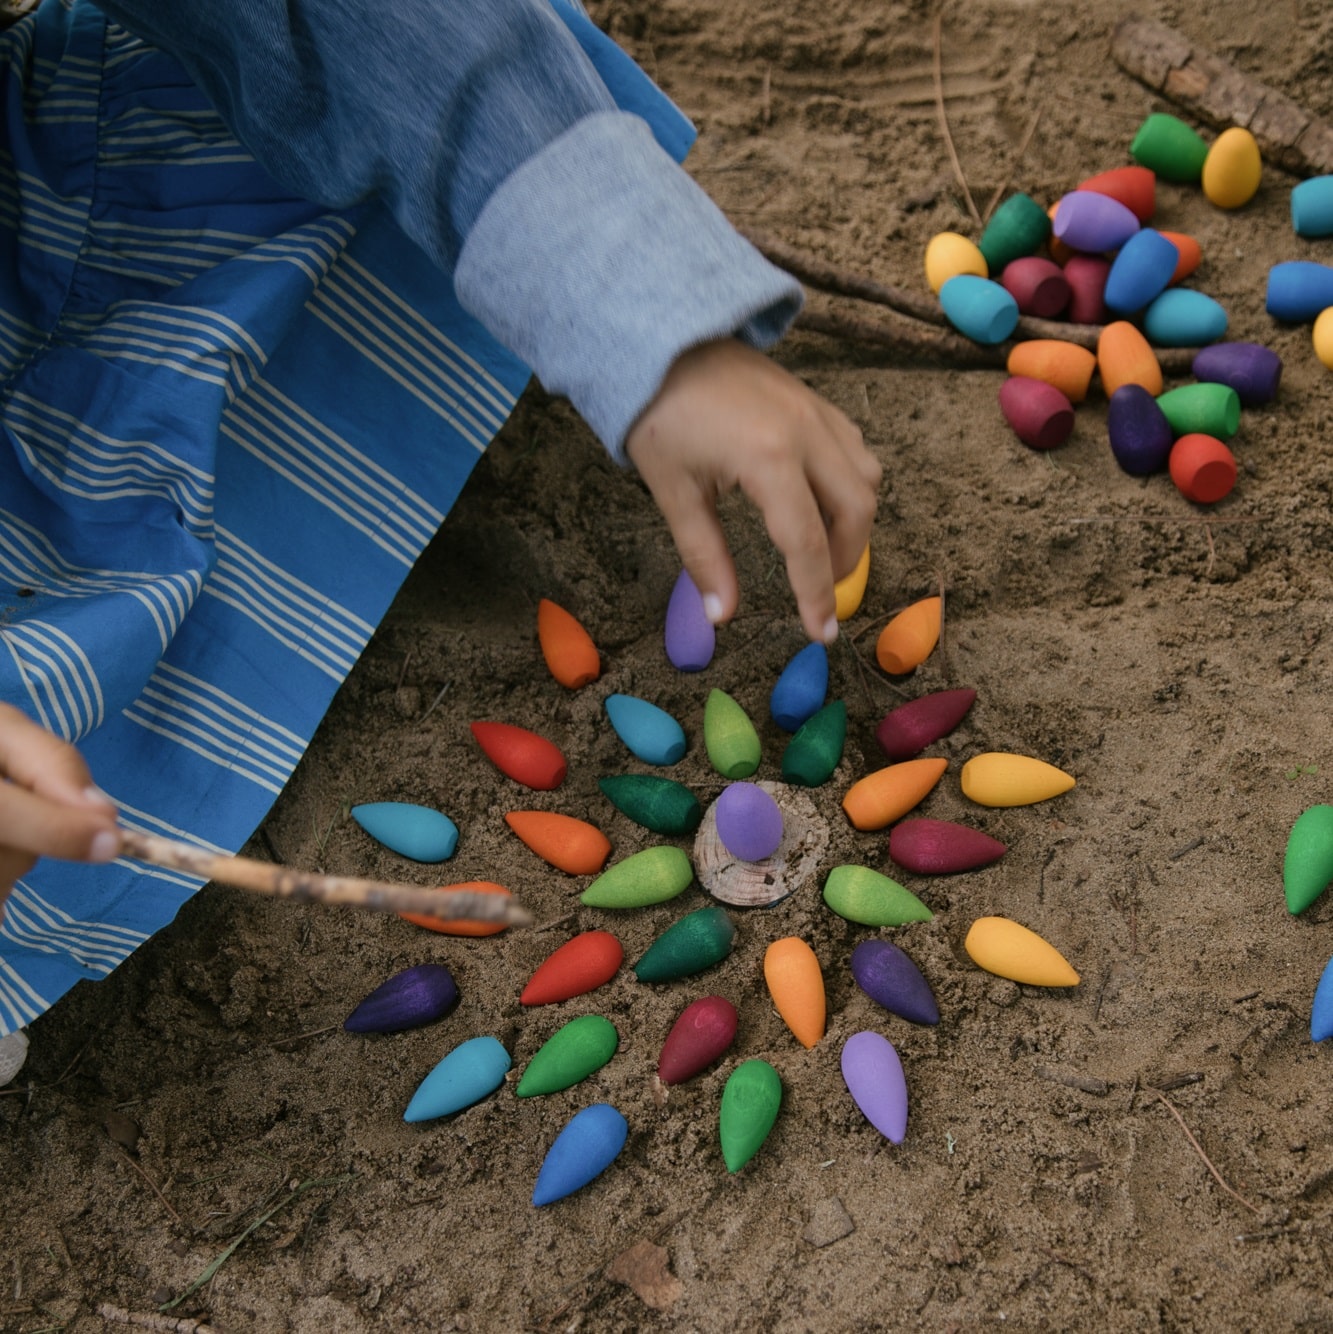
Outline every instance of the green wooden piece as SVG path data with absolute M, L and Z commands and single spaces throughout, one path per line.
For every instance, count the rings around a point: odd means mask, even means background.
M 532 1057 L 516 1087 L 516 1095 L 522 1097 L 545 1095 L 571 1087 L 604 1066 L 618 1049 L 618 1032 L 610 1021 L 599 1015 L 584 1015 L 569 1021 L 554 1033 Z
M 641 982 L 663 982 L 694 975 L 725 959 L 732 950 L 736 932 L 732 920 L 721 907 L 710 906 L 691 913 L 676 922 L 658 937 L 634 966 L 635 977 Z
M 1202 433 L 1223 441 L 1229 440 L 1239 428 L 1241 405 L 1236 389 L 1219 383 L 1199 382 L 1177 387 L 1158 396 L 1156 402 L 1166 417 L 1176 437 L 1190 433 Z
M 581 902 L 588 906 L 607 908 L 632 908 L 664 902 L 681 894 L 693 881 L 693 869 L 685 852 L 676 846 L 662 845 L 635 853 L 610 867 L 588 886 L 581 897 Z
M 1283 872 L 1284 890 L 1288 910 L 1293 915 L 1299 914 L 1315 902 L 1333 880 L 1333 806 L 1322 804 L 1311 807 L 1302 813 L 1294 823 L 1287 842 Z
M 1051 220 L 1045 209 L 1028 195 L 1020 192 L 1010 196 L 996 209 L 981 236 L 978 245 L 987 263 L 989 275 L 997 280 L 1002 270 L 1011 260 L 1034 254 L 1041 249 L 1051 232 Z
M 654 775 L 627 774 L 599 778 L 598 783 L 601 791 L 615 807 L 633 821 L 654 832 L 670 836 L 693 833 L 702 822 L 703 808 L 697 797 L 684 785 L 675 780 Z
M 761 756 L 761 744 L 757 731 L 743 708 L 728 694 L 715 688 L 710 691 L 706 702 L 704 716 L 704 734 L 705 746 L 711 763 L 722 776 L 734 780 L 747 778 L 757 770 Z
M 1199 133 L 1179 118 L 1166 113 L 1153 113 L 1143 122 L 1130 144 L 1130 154 L 1138 165 L 1149 168 L 1164 179 L 1182 183 L 1200 183 L 1209 146 Z
M 869 926 L 896 926 L 915 921 L 930 921 L 934 915 L 918 898 L 896 881 L 870 868 L 856 865 L 844 865 L 832 869 L 825 882 L 822 896 L 828 907 L 847 920 Z
M 782 1081 L 774 1068 L 758 1058 L 743 1062 L 733 1071 L 724 1088 L 720 1104 L 719 1129 L 723 1157 L 729 1172 L 736 1173 L 749 1161 L 763 1144 L 776 1120 L 782 1097 Z
M 795 732 L 784 751 L 781 772 L 784 781 L 808 787 L 821 786 L 831 777 L 843 755 L 847 726 L 846 702 L 835 700 L 819 709 Z

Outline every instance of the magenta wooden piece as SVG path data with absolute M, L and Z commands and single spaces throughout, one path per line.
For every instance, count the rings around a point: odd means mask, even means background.
M 1000 407 L 1005 418 L 1020 440 L 1031 448 L 1042 451 L 1056 448 L 1068 439 L 1074 424 L 1074 411 L 1071 402 L 1059 389 L 1045 381 L 1025 376 L 1010 376 L 1002 385 L 999 392 Z
M 702 596 L 688 572 L 682 569 L 673 588 L 666 612 L 664 638 L 666 655 L 673 665 L 682 671 L 693 672 L 703 670 L 711 662 L 715 649 L 716 631 L 705 612 Z
M 1021 314 L 1044 318 L 1053 318 L 1065 310 L 1070 298 L 1070 287 L 1062 269 L 1052 260 L 1039 256 L 1026 256 L 1011 261 L 1004 269 L 1000 277 L 1001 283 L 1014 298 Z
M 739 860 L 755 862 L 771 856 L 781 842 L 783 831 L 782 814 L 773 798 L 755 783 L 733 782 L 719 796 L 715 805 L 717 834 L 724 846 Z
M 1277 395 L 1283 364 L 1278 354 L 1262 344 L 1240 341 L 1215 343 L 1200 350 L 1193 360 L 1192 368 L 1195 378 L 1201 381 L 1225 384 L 1235 390 L 1243 406 L 1257 406 L 1271 401 Z
M 897 946 L 886 940 L 877 937 L 860 942 L 852 953 L 850 965 L 854 980 L 864 993 L 879 1005 L 907 1021 L 924 1025 L 936 1025 L 939 1021 L 939 1010 L 933 991 L 915 963 Z
M 876 727 L 876 738 L 890 761 L 901 761 L 914 758 L 929 745 L 953 731 L 971 707 L 977 695 L 974 689 L 955 689 L 927 694 L 891 710 Z
M 862 1031 L 851 1036 L 844 1045 L 841 1056 L 842 1074 L 854 1102 L 871 1124 L 893 1143 L 898 1144 L 905 1138 L 908 1114 L 907 1088 L 900 1059 L 892 1044 L 878 1032 Z
M 692 1002 L 677 1018 L 661 1050 L 658 1066 L 658 1076 L 665 1085 L 682 1083 L 706 1068 L 728 1050 L 735 1038 L 738 1024 L 737 1011 L 730 1001 L 720 995 L 709 995 Z
M 921 874 L 948 874 L 975 869 L 997 861 L 1007 850 L 1006 845 L 979 830 L 952 822 L 926 818 L 914 818 L 897 823 L 889 833 L 889 854 L 892 860 L 905 869 Z
M 1095 254 L 1119 250 L 1140 228 L 1140 223 L 1133 211 L 1115 199 L 1097 192 L 1076 190 L 1062 197 L 1055 210 L 1052 228 L 1054 236 L 1074 250 Z
M 1111 450 L 1121 468 L 1131 475 L 1144 476 L 1159 472 L 1166 468 L 1175 436 L 1172 426 L 1153 395 L 1140 385 L 1129 383 L 1117 388 L 1109 399 L 1107 413 L 1108 433 Z
M 1071 323 L 1101 325 L 1107 321 L 1107 307 L 1105 301 L 1105 288 L 1111 265 L 1109 261 L 1101 257 L 1075 254 L 1064 263 L 1063 270 L 1072 294 L 1065 314 Z

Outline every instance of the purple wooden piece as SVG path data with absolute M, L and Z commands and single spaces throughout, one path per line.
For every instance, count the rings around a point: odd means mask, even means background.
M 705 612 L 702 597 L 688 572 L 682 569 L 674 586 L 667 608 L 664 635 L 666 656 L 678 670 L 691 672 L 703 670 L 711 661 L 715 650 L 716 632 Z
M 734 856 L 744 861 L 760 861 L 771 855 L 781 843 L 783 828 L 781 811 L 771 796 L 755 784 L 744 782 L 733 782 L 721 793 L 716 804 L 716 826 L 719 839 Z
M 853 1100 L 872 1125 L 894 1144 L 901 1143 L 905 1137 L 908 1111 L 907 1089 L 900 1059 L 892 1044 L 880 1034 L 872 1031 L 861 1031 L 851 1036 L 844 1045 L 841 1056 L 842 1073 Z
M 1221 342 L 1202 348 L 1195 357 L 1192 366 L 1194 376 L 1200 381 L 1222 383 L 1236 391 L 1243 406 L 1257 406 L 1271 401 L 1277 395 L 1282 369 L 1282 359 L 1268 347 L 1253 342 Z
M 1131 210 L 1116 200 L 1093 191 L 1075 190 L 1062 197 L 1056 208 L 1053 221 L 1053 234 L 1074 250 L 1095 254 L 1117 250 L 1129 240 L 1140 228 L 1139 220 Z
M 389 978 L 361 1001 L 343 1023 L 344 1030 L 351 1032 L 396 1032 L 426 1024 L 443 1015 L 458 999 L 458 989 L 448 969 L 442 965 L 429 963 L 408 968 Z
M 1159 472 L 1166 467 L 1175 436 L 1169 421 L 1152 394 L 1138 384 L 1125 384 L 1114 391 L 1109 400 L 1107 422 L 1111 450 L 1121 468 L 1132 475 L 1143 476 Z
M 909 1022 L 925 1025 L 936 1025 L 939 1021 L 939 1011 L 932 989 L 913 961 L 900 948 L 879 937 L 865 940 L 856 947 L 851 957 L 851 971 L 859 987 L 876 1003 Z

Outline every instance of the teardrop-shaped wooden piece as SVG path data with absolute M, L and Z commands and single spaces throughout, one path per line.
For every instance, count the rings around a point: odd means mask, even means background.
M 882 630 L 876 643 L 876 658 L 881 668 L 887 673 L 901 675 L 909 673 L 926 660 L 937 644 L 941 630 L 942 600 L 939 596 L 931 596 L 913 603 L 891 619 Z
M 609 1104 L 597 1103 L 583 1109 L 574 1115 L 556 1138 L 541 1164 L 531 1202 L 540 1207 L 566 1197 L 589 1183 L 606 1170 L 619 1154 L 627 1139 L 628 1124 L 623 1115 Z
M 680 919 L 658 937 L 634 966 L 635 977 L 641 982 L 652 983 L 671 981 L 699 973 L 725 959 L 733 948 L 736 931 L 730 917 L 722 908 L 710 906 L 691 913 Z
M 839 623 L 848 619 L 861 607 L 867 586 L 870 567 L 870 546 L 868 542 L 852 572 L 842 579 L 835 582 L 835 615 Z
M 1080 982 L 1078 974 L 1059 951 L 1030 929 L 1007 918 L 991 916 L 975 920 L 964 941 L 964 949 L 976 964 L 987 971 L 1023 984 L 1050 987 L 1074 986 Z
M 495 1037 L 479 1036 L 463 1042 L 451 1050 L 430 1072 L 418 1087 L 405 1110 L 404 1121 L 420 1122 L 454 1114 L 476 1103 L 499 1087 L 511 1066 L 510 1054 Z
M 344 1020 L 343 1027 L 347 1032 L 366 1033 L 391 1033 L 408 1030 L 432 1022 L 446 1013 L 458 1000 L 458 989 L 448 968 L 441 964 L 427 963 L 402 970 L 382 983 L 364 998 Z
M 766 1061 L 756 1058 L 741 1063 L 733 1071 L 724 1087 L 719 1110 L 719 1134 L 723 1158 L 730 1173 L 738 1172 L 758 1151 L 773 1128 L 781 1105 L 782 1085 L 777 1071 Z
M 962 688 L 929 693 L 899 706 L 887 713 L 876 728 L 876 738 L 890 761 L 902 761 L 915 758 L 925 748 L 953 731 L 970 709 L 976 698 L 975 689 Z
M 738 1014 L 734 1005 L 723 996 L 709 995 L 694 1001 L 678 1016 L 663 1045 L 658 1061 L 658 1076 L 664 1084 L 680 1084 L 705 1069 L 728 1050 L 735 1038 L 738 1026 Z
M 849 1037 L 843 1047 L 840 1063 L 842 1075 L 854 1102 L 869 1122 L 892 1143 L 899 1144 L 905 1138 L 908 1114 L 907 1089 L 901 1061 L 893 1045 L 881 1034 L 871 1031 L 861 1031 Z
M 605 700 L 605 707 L 613 729 L 631 752 L 646 763 L 662 766 L 674 764 L 685 754 L 687 743 L 683 729 L 677 721 L 659 707 L 644 699 L 622 694 L 612 694 Z
M 539 642 L 546 663 L 553 677 L 568 689 L 577 689 L 598 679 L 600 675 L 600 656 L 595 644 L 585 628 L 570 612 L 548 599 L 539 600 L 537 623 Z
M 410 803 L 388 801 L 355 805 L 350 810 L 350 815 L 365 832 L 389 849 L 413 860 L 424 863 L 437 863 L 448 859 L 456 849 L 460 831 L 455 823 L 438 810 Z
M 1288 836 L 1283 867 L 1284 895 L 1289 912 L 1293 915 L 1301 913 L 1318 899 L 1333 880 L 1333 806 L 1320 804 L 1309 807 L 1297 818 Z
M 553 790 L 563 782 L 567 772 L 567 765 L 564 755 L 552 742 L 533 732 L 511 724 L 496 722 L 473 722 L 470 726 L 472 733 L 485 754 L 498 769 L 509 778 L 535 790 Z
M 1075 778 L 1054 766 L 1033 757 L 1001 752 L 988 752 L 973 757 L 964 764 L 960 778 L 962 793 L 979 804 L 992 807 L 1010 807 L 1032 804 L 1054 797 L 1072 789 L 1076 783 Z
M 828 907 L 847 920 L 873 927 L 896 926 L 911 922 L 932 920 L 933 914 L 918 898 L 896 881 L 870 868 L 854 865 L 843 865 L 833 869 L 825 880 L 823 899 Z
M 477 938 L 498 934 L 507 929 L 507 923 L 491 923 L 465 919 L 443 919 L 425 914 L 401 913 L 400 918 L 425 929 L 448 935 Z M 510 896 L 510 890 L 494 882 L 474 881 L 440 887 L 441 889 L 458 890 Z
M 1333 958 L 1324 967 L 1315 991 L 1312 1004 L 1310 1029 L 1312 1041 L 1319 1042 L 1333 1036 Z
M 810 945 L 799 937 L 787 937 L 771 942 L 764 955 L 764 976 L 770 994 L 779 1013 L 796 1038 L 808 1049 L 813 1048 L 824 1034 L 826 1019 L 826 996 L 824 982 L 818 959 Z
M 718 773 L 729 779 L 743 779 L 753 774 L 759 766 L 761 755 L 761 743 L 754 725 L 741 705 L 727 693 L 715 688 L 710 691 L 706 701 L 703 722 L 705 746 L 709 759 Z
M 577 935 L 555 950 L 535 970 L 520 996 L 520 1003 L 526 1006 L 556 1003 L 591 991 L 611 980 L 623 962 L 623 947 L 617 938 L 607 931 L 593 930 Z
M 843 756 L 847 727 L 847 714 L 845 701 L 835 700 L 816 711 L 794 734 L 783 753 L 781 771 L 784 782 L 809 787 L 820 787 L 831 778 Z
M 518 1097 L 540 1096 L 572 1087 L 608 1063 L 618 1048 L 618 1031 L 610 1021 L 600 1015 L 588 1014 L 570 1020 L 552 1034 L 531 1058 L 515 1090 Z
M 715 650 L 716 632 L 704 609 L 702 596 L 688 572 L 682 568 L 678 576 L 668 603 L 664 632 L 664 645 L 667 658 L 679 671 L 699 672 L 710 664 Z
M 976 869 L 998 860 L 1007 850 L 1006 845 L 979 830 L 952 822 L 918 817 L 897 823 L 889 833 L 889 855 L 899 866 L 918 874 L 948 874 Z
M 828 688 L 829 672 L 827 649 L 822 643 L 815 642 L 806 645 L 791 659 L 783 670 L 770 695 L 770 714 L 776 724 L 788 732 L 795 732 L 823 705 Z
M 598 829 L 589 823 L 560 813 L 539 810 L 509 811 L 505 816 L 506 822 L 513 831 L 534 853 L 553 866 L 573 875 L 592 875 L 602 870 L 611 851 L 610 840 Z
M 868 997 L 892 1013 L 910 1022 L 932 1026 L 939 1023 L 939 1010 L 933 992 L 924 976 L 905 952 L 887 940 L 875 938 L 859 942 L 852 954 L 850 964 L 853 977 L 857 984 Z
M 599 787 L 608 800 L 624 815 L 651 831 L 671 836 L 684 835 L 695 831 L 703 818 L 703 806 L 693 792 L 675 780 L 655 775 L 626 774 L 598 778 Z
M 918 805 L 938 783 L 947 767 L 946 758 L 927 757 L 905 761 L 882 768 L 859 780 L 845 794 L 842 805 L 853 826 L 862 831 L 884 828 Z
M 681 894 L 693 881 L 694 873 L 687 854 L 680 848 L 670 845 L 660 845 L 632 854 L 604 871 L 582 894 L 581 902 L 588 906 L 604 908 L 636 908 L 664 902 Z

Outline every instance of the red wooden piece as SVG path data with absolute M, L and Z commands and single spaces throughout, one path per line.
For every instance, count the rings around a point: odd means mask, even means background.
M 1007 851 L 1006 845 L 979 830 L 952 822 L 923 818 L 902 821 L 889 832 L 889 855 L 893 861 L 908 870 L 920 874 L 947 874 L 974 869 L 994 862 Z
M 663 1046 L 659 1059 L 658 1076 L 664 1084 L 677 1084 L 685 1081 L 711 1064 L 731 1046 L 737 1032 L 738 1016 L 735 1007 L 722 996 L 710 995 L 694 1001 L 678 1017 Z
M 551 790 L 559 786 L 566 776 L 567 764 L 564 755 L 553 743 L 535 733 L 514 725 L 497 722 L 475 722 L 470 725 L 474 737 L 492 763 L 508 777 L 532 789 Z
M 897 761 L 912 759 L 929 745 L 951 732 L 967 713 L 975 700 L 976 692 L 971 689 L 955 689 L 927 694 L 891 710 L 876 727 L 876 738 L 890 760 Z
M 591 991 L 607 982 L 613 977 L 623 961 L 623 948 L 617 938 L 605 930 L 592 930 L 574 937 L 556 950 L 536 969 L 520 996 L 520 1003 L 527 1006 L 555 1003 Z

